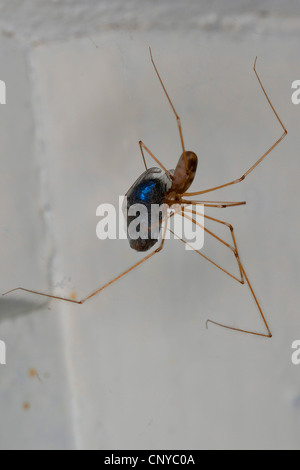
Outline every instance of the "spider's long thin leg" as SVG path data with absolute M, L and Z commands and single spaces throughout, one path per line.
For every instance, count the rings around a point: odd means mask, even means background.
M 203 230 L 232 251 L 236 259 L 240 272 L 241 279 L 231 274 L 220 266 L 213 262 L 213 264 L 220 268 L 224 272 L 237 281 L 241 284 L 244 284 L 244 280 L 238 253 L 237 246 L 233 230 L 230 229 L 233 242 L 234 246 L 232 246 L 226 242 L 221 238 L 211 231 L 206 228 L 191 216 L 187 215 L 188 212 L 195 216 L 200 216 L 213 221 L 221 223 L 218 219 L 214 219 L 210 217 L 200 213 L 184 208 L 185 209 L 181 212 L 181 216 L 186 218 L 196 225 L 203 229 Z M 210 261 L 204 254 L 197 250 L 193 250 L 199 254 Z M 230 224 L 224 223 L 226 225 L 230 228 Z
M 181 199 L 181 203 L 185 205 L 202 205 L 206 207 L 221 208 L 234 207 L 242 205 L 245 205 L 246 203 L 245 201 L 241 202 L 237 202 L 219 201 L 205 201 L 187 200 Z
M 183 136 L 181 122 L 180 118 L 176 111 L 174 106 L 168 94 L 164 84 L 161 78 L 153 58 L 151 48 L 149 47 L 151 61 L 153 65 L 157 75 L 165 94 L 174 113 L 176 118 L 179 131 L 182 148 L 185 162 L 186 169 L 188 169 L 187 158 L 186 153 Z
M 241 283 L 244 284 L 244 280 L 242 267 L 241 263 L 237 246 L 236 239 L 233 226 L 229 223 L 209 216 L 204 214 L 202 214 L 196 211 L 187 209 L 183 209 L 185 213 L 191 213 L 194 215 L 199 216 L 199 215 L 207 219 L 220 224 L 228 227 L 229 228 L 232 239 L 234 246 L 234 251 L 233 251 L 237 261 L 239 267 L 241 278 Z
M 164 166 L 154 155 L 146 146 L 142 141 L 139 141 L 139 144 L 146 170 L 148 169 L 146 164 L 145 155 L 144 157 L 143 147 L 147 152 L 155 161 L 163 170 L 170 178 L 172 181 L 174 178 L 170 173 Z
M 203 229 L 203 230 L 214 238 L 225 246 L 229 248 L 231 251 L 235 252 L 235 248 L 218 236 L 210 230 L 205 227 L 193 218 L 185 214 L 189 211 L 184 208 L 184 209 L 181 213 L 182 217 L 185 217 L 196 225 Z M 198 214 L 197 212 L 198 215 L 203 216 L 202 214 Z M 194 210 L 195 214 L 197 213 Z
M 60 300 L 77 304 L 82 304 L 93 297 L 99 293 L 107 287 L 115 282 L 140 265 L 146 261 L 163 248 L 161 246 L 153 252 L 148 255 L 137 263 L 119 275 L 109 282 L 104 285 L 99 289 L 87 297 L 79 301 L 71 299 L 47 294 L 40 292 L 19 287 L 11 290 L 1 295 L 6 295 L 12 293 L 16 291 L 22 291 L 33 294 L 53 299 Z
M 206 190 L 195 192 L 191 192 L 183 194 L 183 196 L 192 196 L 204 194 L 213 191 L 238 183 L 244 180 L 275 148 L 284 138 L 287 134 L 287 130 L 279 117 L 279 116 L 271 102 L 269 97 L 266 91 L 256 70 L 256 65 L 257 59 L 256 57 L 254 65 L 254 71 L 263 92 L 272 110 L 283 130 L 284 131 L 282 135 L 267 151 L 255 164 L 251 166 L 249 170 L 244 173 L 241 177 L 228 183 L 218 186 Z
M 12 293 L 16 291 L 22 291 L 33 294 L 53 299 L 60 300 L 72 303 L 78 304 L 82 304 L 90 299 L 95 296 L 109 286 L 126 275 L 128 273 L 132 271 L 137 267 L 142 264 L 149 259 L 154 255 L 159 252 L 163 249 L 166 234 L 167 226 L 166 222 L 164 229 L 161 242 L 158 248 L 139 261 L 116 277 L 112 280 L 104 285 L 102 287 L 83 299 L 79 301 L 73 299 L 67 298 L 51 295 L 36 291 L 27 289 L 20 287 L 13 289 L 1 295 L 5 296 L 5 295 Z M 175 214 L 171 214 L 165 217 L 165 221 Z
M 209 323 L 231 330 L 235 331 L 254 335 L 268 338 L 272 338 L 272 334 L 269 327 L 256 296 L 248 278 L 243 267 L 242 265 L 242 267 L 243 273 L 246 281 L 257 306 L 258 310 L 267 330 L 268 334 L 263 334 L 250 331 L 236 328 L 225 325 L 214 321 L 210 320 L 207 321 L 207 328 Z
M 142 155 L 142 157 L 145 167 L 146 171 L 148 169 L 145 158 L 143 150 L 143 145 L 144 145 L 142 141 L 139 141 L 140 150 Z
M 262 337 L 271 338 L 272 334 L 269 327 L 265 317 L 260 306 L 260 305 L 248 278 L 245 272 L 245 269 L 240 261 L 241 270 L 242 268 L 243 275 L 249 288 L 253 298 L 259 311 L 261 317 L 268 333 L 266 334 L 241 329 L 228 326 L 211 320 L 206 321 L 207 327 L 209 323 L 210 323 L 227 329 L 252 335 Z M 199 252 L 196 251 L 213 264 L 218 267 L 223 271 L 233 277 L 233 276 L 221 268 L 209 259 Z M 178 238 L 193 249 L 193 247 L 179 237 Z M 182 214 L 183 217 L 187 217 L 183 212 Z M 177 236 L 176 234 L 173 235 Z
M 169 230 L 170 232 L 180 240 L 203 258 L 208 261 L 223 272 L 233 279 L 241 283 L 241 281 L 236 277 L 227 271 L 219 265 L 214 261 L 202 253 L 200 252 L 202 251 L 197 250 L 191 246 L 188 242 L 184 240 L 170 229 Z

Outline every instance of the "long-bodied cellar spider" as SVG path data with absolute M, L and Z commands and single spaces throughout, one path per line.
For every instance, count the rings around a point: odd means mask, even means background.
M 199 225 L 195 218 L 200 215 L 197 210 L 189 209 L 188 206 L 195 205 L 202 205 L 209 208 L 222 208 L 240 206 L 246 202 L 209 201 L 190 199 L 199 196 L 237 184 L 243 181 L 271 152 L 283 139 L 287 135 L 287 131 L 271 102 L 256 69 L 257 57 L 255 60 L 253 69 L 260 86 L 276 118 L 283 129 L 283 133 L 279 139 L 240 177 L 224 184 L 200 191 L 187 192 L 196 174 L 198 159 L 195 153 L 185 149 L 181 121 L 170 98 L 154 61 L 150 47 L 150 58 L 165 95 L 171 107 L 176 119 L 182 148 L 182 154 L 174 170 L 168 170 L 142 141 L 138 142 L 145 167 L 145 171 L 132 186 L 127 194 L 127 204 L 125 208 L 126 216 L 132 204 L 143 204 L 148 208 L 154 204 L 164 205 L 169 208 L 176 206 L 180 208 L 179 212 L 182 217 L 189 219 L 193 223 Z M 233 252 L 238 266 L 239 277 L 233 275 L 198 250 L 194 250 L 201 256 L 240 284 L 248 286 L 260 315 L 266 328 L 266 334 L 232 327 L 211 320 L 207 320 L 207 325 L 210 323 L 231 330 L 268 338 L 272 337 L 270 329 L 241 261 L 233 226 L 228 222 L 207 215 L 201 214 L 203 218 L 215 223 L 227 227 L 230 233 L 232 244 L 230 244 L 203 226 L 204 231 Z M 166 236 L 167 224 L 163 228 L 160 219 L 158 232 L 162 237 L 154 237 L 132 239 L 128 232 L 128 238 L 132 249 L 143 252 L 147 251 L 159 243 L 157 248 L 126 270 L 82 300 L 76 300 L 69 298 L 65 298 L 19 287 L 5 293 L 4 295 L 20 290 L 28 293 L 77 304 L 82 304 L 94 297 L 106 288 L 151 258 L 163 249 Z M 158 167 L 148 169 L 144 151 L 154 160 Z M 152 226 L 151 216 L 147 220 L 147 230 L 149 233 Z M 173 216 L 174 212 L 169 215 L 165 212 L 164 218 L 165 220 Z M 184 244 L 188 243 L 173 232 Z

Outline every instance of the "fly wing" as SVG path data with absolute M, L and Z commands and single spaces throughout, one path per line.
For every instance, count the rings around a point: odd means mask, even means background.
M 166 188 L 166 190 L 169 190 L 172 184 L 172 182 L 168 175 L 161 169 L 156 167 L 155 167 L 147 169 L 144 173 L 142 173 L 139 177 L 133 184 L 127 192 L 125 197 L 130 197 L 133 191 L 133 189 L 137 187 L 142 181 L 146 181 L 151 179 L 154 180 L 158 180 L 162 181 Z M 174 170 L 170 170 L 171 175 L 173 172 L 174 174 Z

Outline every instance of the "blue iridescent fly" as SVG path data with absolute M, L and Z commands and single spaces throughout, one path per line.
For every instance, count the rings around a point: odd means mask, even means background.
M 222 208 L 240 206 L 246 202 L 201 201 L 188 198 L 201 195 L 211 192 L 242 182 L 286 136 L 287 131 L 274 108 L 267 94 L 256 70 L 257 57 L 255 61 L 254 70 L 257 80 L 275 116 L 283 130 L 283 134 L 257 162 L 239 178 L 218 186 L 201 191 L 187 192 L 195 177 L 198 161 L 196 154 L 185 149 L 180 119 L 167 92 L 153 59 L 150 48 L 150 57 L 154 68 L 163 90 L 175 116 L 179 132 L 182 150 L 182 154 L 174 170 L 167 170 L 164 166 L 153 154 L 141 140 L 139 144 L 146 171 L 137 180 L 126 194 L 127 198 L 124 210 L 127 221 L 128 237 L 131 248 L 139 252 L 144 252 L 149 250 L 157 244 L 157 248 L 102 287 L 80 301 L 69 298 L 60 297 L 22 288 L 14 289 L 6 293 L 20 290 L 50 298 L 80 304 L 84 303 L 118 280 L 162 250 L 166 235 L 166 230 L 170 230 L 167 224 L 167 219 L 174 215 L 175 205 L 177 214 L 190 220 L 195 224 L 200 225 L 195 216 L 200 215 L 205 220 L 225 226 L 229 229 L 232 241 L 231 245 L 205 227 L 203 228 L 207 234 L 231 250 L 235 257 L 239 272 L 238 277 L 227 271 L 201 252 L 194 249 L 199 255 L 236 281 L 243 285 L 248 286 L 267 331 L 265 334 L 232 327 L 209 320 L 207 322 L 232 330 L 268 338 L 273 337 L 256 296 L 250 283 L 240 259 L 233 227 L 230 223 L 199 213 L 187 206 L 200 204 L 210 208 Z M 143 220 L 144 236 L 132 236 L 129 227 L 134 218 L 130 210 L 136 205 L 140 205 L 147 209 L 147 215 Z M 152 233 L 153 223 L 151 210 L 154 205 L 164 206 L 164 213 L 160 216 L 157 224 L 158 230 L 153 238 Z M 144 149 L 158 166 L 148 169 L 145 160 Z M 187 241 L 177 235 L 173 232 L 186 245 Z M 162 221 L 166 222 L 162 231 Z
M 158 218 L 157 231 L 153 234 L 153 226 L 152 215 L 154 207 L 161 207 L 164 202 L 165 196 L 171 186 L 171 179 L 160 168 L 150 168 L 145 171 L 137 180 L 126 194 L 125 204 L 123 207 L 124 216 L 127 223 L 127 236 L 131 248 L 137 251 L 147 251 L 155 245 L 158 241 L 163 218 L 163 214 L 160 212 Z M 137 233 L 132 233 L 129 229 L 137 218 L 137 212 L 139 216 L 139 224 L 134 226 Z M 144 217 L 141 217 L 141 209 L 145 208 Z M 137 211 L 132 211 L 134 207 Z

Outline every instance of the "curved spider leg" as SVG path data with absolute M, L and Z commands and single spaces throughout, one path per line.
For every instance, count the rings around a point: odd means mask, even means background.
M 225 325 L 211 320 L 207 320 L 206 324 L 208 329 L 208 326 L 209 323 L 231 330 L 244 333 L 262 337 L 271 338 L 272 338 L 272 334 L 269 327 L 265 317 L 263 313 L 257 298 L 252 287 L 243 267 L 242 265 L 242 267 L 243 273 L 246 281 L 257 306 L 258 310 L 268 332 L 268 334 L 264 334 L 236 328 Z
M 95 291 L 91 294 L 81 300 L 77 301 L 73 299 L 56 296 L 20 287 L 11 290 L 1 295 L 4 296 L 17 291 L 21 291 L 53 299 L 60 300 L 72 303 L 79 304 L 83 304 L 90 299 L 98 294 L 106 288 L 129 273 L 149 259 L 157 253 L 158 253 L 162 250 L 164 245 L 167 227 L 167 222 L 164 227 L 164 231 L 162 235 L 162 239 L 159 247 L 139 261 L 116 277 L 112 280 L 104 285 L 99 289 Z M 172 213 L 164 218 L 163 221 L 168 219 L 175 215 Z
M 202 205 L 206 207 L 223 208 L 240 206 L 241 205 L 246 205 L 246 201 L 241 202 L 215 201 L 202 201 L 190 200 L 181 199 L 181 203 L 185 205 Z
M 154 67 L 156 73 L 163 89 L 166 96 L 172 109 L 177 121 L 178 128 L 180 136 L 181 143 L 184 157 L 186 170 L 188 169 L 187 158 L 186 153 L 183 136 L 181 122 L 180 118 L 176 111 L 174 106 L 167 92 L 164 84 L 161 78 L 153 58 L 151 48 L 149 47 L 151 61 Z
M 203 217 L 217 221 L 217 219 L 212 219 L 211 217 L 207 216 L 204 215 L 195 211 L 191 211 L 187 209 L 184 208 L 184 211 L 181 212 L 181 216 L 186 218 L 196 225 L 203 229 L 203 230 L 232 251 L 236 259 L 237 263 L 239 267 L 240 273 L 241 278 L 240 279 L 230 273 L 222 268 L 222 270 L 228 274 L 231 277 L 237 281 L 241 284 L 244 284 L 244 280 L 242 271 L 238 254 L 237 247 L 235 239 L 233 232 L 231 232 L 232 238 L 234 243 L 234 247 L 229 244 L 226 242 L 221 238 L 214 233 L 203 226 L 191 216 L 185 214 L 190 212 L 194 215 L 198 215 Z M 198 252 L 202 257 L 204 255 L 196 250 L 193 250 Z M 191 246 L 188 244 L 187 242 L 188 246 Z
M 142 155 L 142 157 L 145 167 L 146 170 L 148 170 L 148 169 L 145 158 L 143 150 L 143 142 L 141 141 L 139 141 L 140 150 Z
M 144 157 L 143 147 L 148 153 L 162 169 L 169 177 L 172 181 L 174 178 L 171 174 L 164 166 L 154 155 L 146 146 L 142 141 L 139 141 L 140 151 L 141 149 L 142 156 L 146 170 L 148 169 L 146 164 L 145 155 Z
M 242 268 L 243 275 L 249 288 L 255 302 L 259 311 L 261 317 L 268 333 L 267 334 L 259 333 L 247 330 L 236 328 L 219 323 L 211 320 L 207 320 L 206 324 L 207 328 L 209 323 L 231 330 L 238 332 L 249 334 L 256 336 L 268 338 L 272 338 L 272 334 L 269 327 L 265 317 L 263 313 L 257 298 L 243 266 L 240 261 L 241 270 Z M 182 241 L 187 244 L 193 249 L 193 247 L 179 237 Z M 182 216 L 187 217 L 183 212 Z M 198 250 L 197 253 L 202 254 Z M 224 271 L 221 267 L 220 270 Z M 195 220 L 194 223 L 198 223 Z M 228 273 L 231 277 L 234 277 Z M 217 266 L 214 262 L 213 264 Z M 207 259 L 210 261 L 212 260 Z M 203 254 L 202 255 L 204 258 Z
M 240 283 L 241 281 L 236 277 L 227 271 L 210 258 L 205 255 L 191 246 L 188 242 L 184 240 L 179 236 L 171 229 L 168 229 L 170 232 L 180 240 L 203 258 L 208 261 L 223 272 L 233 279 L 239 282 Z
M 241 263 L 237 246 L 236 239 L 233 226 L 229 223 L 212 217 L 205 214 L 202 214 L 198 212 L 193 210 L 185 209 L 184 213 L 185 212 L 191 213 L 194 215 L 199 215 L 207 219 L 226 226 L 229 228 L 232 239 L 234 246 L 234 251 L 233 251 L 237 261 L 239 267 L 241 278 L 241 284 L 244 284 L 244 280 L 242 267 Z
M 279 117 L 279 116 L 271 102 L 269 97 L 266 91 L 256 70 L 256 65 L 257 59 L 256 57 L 254 65 L 254 71 L 263 92 L 271 108 L 283 130 L 284 131 L 282 135 L 267 151 L 254 165 L 239 178 L 235 180 L 225 184 L 202 191 L 185 193 L 182 195 L 187 196 L 192 196 L 204 194 L 213 191 L 235 184 L 239 183 L 245 179 L 275 148 L 284 138 L 287 134 L 287 130 Z

